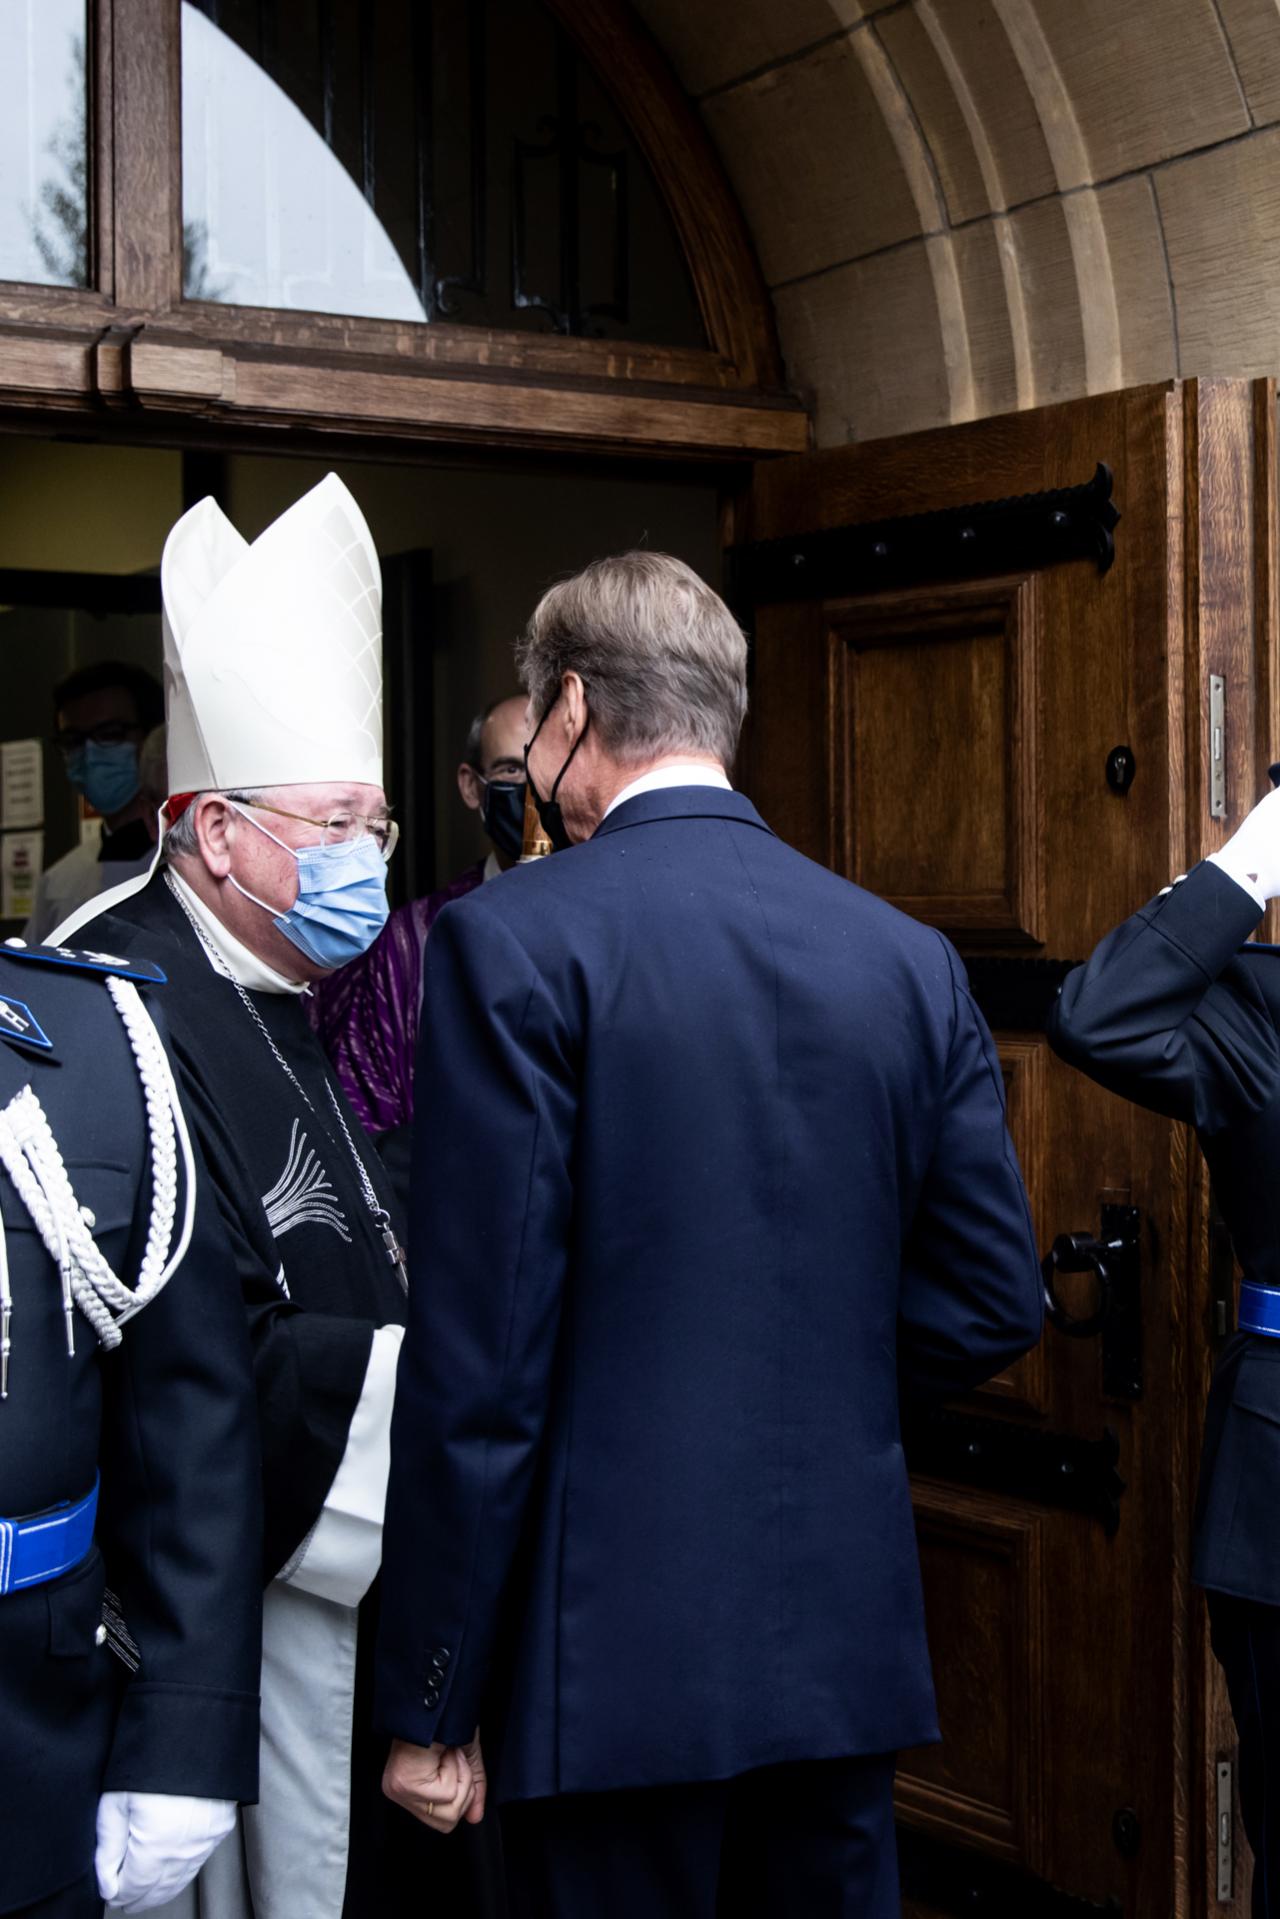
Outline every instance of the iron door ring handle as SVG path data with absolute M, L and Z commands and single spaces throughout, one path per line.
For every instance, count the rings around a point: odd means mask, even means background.
M 1068 1337 L 1080 1339 L 1098 1336 L 1110 1312 L 1112 1300 L 1111 1278 L 1106 1256 L 1113 1248 L 1088 1234 L 1060 1234 L 1055 1239 L 1041 1266 L 1046 1315 L 1058 1331 Z M 1098 1305 L 1093 1313 L 1083 1317 L 1073 1316 L 1057 1296 L 1054 1277 L 1060 1271 L 1066 1273 L 1094 1272 L 1098 1285 Z

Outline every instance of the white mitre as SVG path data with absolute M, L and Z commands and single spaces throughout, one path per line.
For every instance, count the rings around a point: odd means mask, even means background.
M 170 793 L 289 784 L 362 783 L 382 787 L 381 577 L 377 554 L 365 519 L 345 484 L 331 472 L 249 545 L 209 497 L 183 515 L 168 536 L 161 561 Z

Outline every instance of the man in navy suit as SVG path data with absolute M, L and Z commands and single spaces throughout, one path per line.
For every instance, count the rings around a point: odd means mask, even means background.
M 438 1828 L 482 1814 L 488 1784 L 474 1731 L 483 1718 L 503 1821 L 513 1911 L 524 1919 L 898 1914 L 891 1798 L 895 1749 L 938 1738 L 899 1411 L 901 1395 L 963 1392 L 1012 1362 L 1041 1332 L 1039 1266 L 991 1041 L 948 942 L 782 845 L 727 778 L 746 704 L 746 642 L 721 601 L 679 560 L 636 552 L 597 564 L 545 595 L 519 651 L 531 722 L 526 770 L 548 833 L 571 851 L 513 872 L 442 912 L 428 946 L 414 1172 L 417 1271 L 393 1424 L 377 1710 L 395 1739 L 384 1788 Z

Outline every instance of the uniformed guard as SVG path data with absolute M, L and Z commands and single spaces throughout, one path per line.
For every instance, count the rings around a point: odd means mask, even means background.
M 0 952 L 0 1914 L 83 1919 L 109 1905 L 137 1913 L 166 1900 L 187 1883 L 234 1822 L 235 1803 L 256 1797 L 261 1534 L 260 1481 L 250 1364 L 233 1263 L 213 1198 L 205 1198 L 165 1048 L 148 1003 L 164 975 L 144 962 L 12 942 Z
M 1240 1794 L 1243 1819 L 1255 1860 L 1252 1901 L 1253 1919 L 1280 1919 L 1280 1229 L 1274 1196 L 1280 1155 L 1280 949 L 1248 941 L 1270 900 L 1280 898 L 1280 790 L 1258 803 L 1228 842 L 1105 938 L 1085 966 L 1072 971 L 1064 985 L 1049 1035 L 1055 1049 L 1103 1085 L 1146 1107 L 1194 1124 L 1243 1275 L 1238 1330 L 1218 1356 L 1209 1400 L 1194 1529 L 1192 1576 L 1207 1592 L 1214 1651 L 1224 1670 L 1240 1742 Z

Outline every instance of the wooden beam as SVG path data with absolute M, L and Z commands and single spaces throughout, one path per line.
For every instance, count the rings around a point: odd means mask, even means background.
M 180 302 L 182 286 L 181 137 L 180 120 L 180 10 L 176 0 L 114 0 L 111 6 L 114 182 L 113 281 L 116 304 L 126 312 L 153 315 L 166 313 Z
M 388 432 L 440 440 L 479 439 L 487 444 L 600 446 L 619 451 L 658 451 L 702 457 L 741 457 L 799 452 L 809 443 L 809 418 L 797 404 L 713 390 L 666 392 L 658 386 L 462 374 L 418 367 L 350 365 L 338 358 L 292 358 L 150 338 L 144 331 L 127 347 L 127 384 L 133 399 L 145 409 L 192 409 L 211 417 L 234 416 L 351 433 Z

